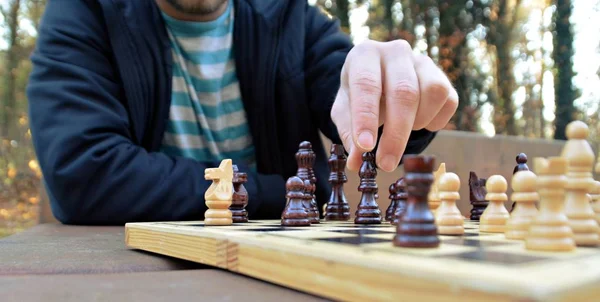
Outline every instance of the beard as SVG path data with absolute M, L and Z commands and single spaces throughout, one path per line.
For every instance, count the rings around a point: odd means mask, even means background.
M 183 13 L 197 15 L 205 15 L 213 13 L 219 10 L 228 0 L 164 0 L 172 6 L 177 10 Z

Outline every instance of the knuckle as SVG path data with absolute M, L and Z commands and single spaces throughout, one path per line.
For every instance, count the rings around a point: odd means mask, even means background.
M 457 110 L 459 103 L 459 101 L 457 99 L 453 98 L 449 98 L 447 101 L 447 103 L 453 113 L 454 112 Z
M 439 117 L 435 119 L 428 125 L 423 128 L 426 128 L 428 130 L 433 131 L 437 131 L 442 129 L 447 125 L 450 120 L 451 116 L 447 116 L 449 117 L 442 117 L 444 118 Z
M 408 105 L 413 105 L 418 103 L 419 95 L 419 89 L 413 84 L 407 81 L 401 81 L 396 83 L 391 87 L 390 96 L 393 100 L 398 101 L 405 103 L 408 103 Z
M 335 125 L 338 125 L 339 124 L 337 120 L 337 116 L 338 116 L 337 112 L 332 108 L 331 112 L 330 113 L 330 117 L 332 121 Z
M 367 71 L 362 71 L 358 73 L 356 78 L 352 84 L 358 88 L 363 93 L 370 95 L 381 95 L 381 90 L 380 79 L 375 73 Z
M 409 42 L 407 41 L 402 39 L 398 39 L 391 42 L 391 46 L 393 47 L 394 51 L 406 54 L 412 52 L 412 48 Z
M 413 59 L 415 61 L 415 65 L 419 65 L 428 64 L 435 65 L 435 64 L 432 59 L 428 56 L 423 54 L 418 54 L 414 56 Z
M 340 106 L 338 101 L 335 101 L 332 106 L 331 108 L 330 115 L 332 119 L 335 119 L 339 114 L 340 109 L 339 108 Z
M 351 146 L 350 144 L 351 142 L 351 135 L 350 131 L 346 130 L 343 130 L 338 133 L 340 133 L 340 137 L 343 143 L 347 145 L 347 148 Z
M 379 110 L 378 105 L 379 104 L 375 103 L 365 100 L 364 100 L 359 104 L 358 105 L 356 111 L 357 114 L 371 117 L 375 117 L 379 116 L 377 114 Z
M 419 130 L 423 129 L 428 125 L 423 122 L 417 121 L 415 121 L 413 125 L 413 130 Z
M 361 125 L 368 127 L 371 126 L 376 126 L 378 122 L 378 116 L 375 110 L 372 105 L 364 105 L 366 106 L 362 106 L 357 110 L 356 115 L 357 120 L 361 122 Z
M 362 55 L 365 52 L 369 51 L 375 47 L 375 42 L 371 40 L 366 40 L 354 46 L 351 50 L 349 54 L 350 55 L 354 56 L 358 55 Z
M 391 131 L 389 134 L 389 141 L 395 145 L 399 145 L 406 141 L 409 138 L 400 131 L 396 130 L 395 131 Z
M 431 98 L 430 101 L 438 103 L 443 103 L 448 99 L 449 93 L 450 91 L 448 86 L 441 82 L 436 81 L 427 86 L 426 90 L 427 95 Z

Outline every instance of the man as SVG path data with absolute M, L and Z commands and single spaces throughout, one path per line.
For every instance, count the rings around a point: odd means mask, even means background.
M 202 219 L 206 209 L 203 196 L 210 183 L 203 178 L 205 168 L 217 166 L 222 158 L 231 158 L 241 171 L 248 173 L 249 211 L 251 218 L 279 218 L 285 205 L 285 180 L 296 173 L 295 153 L 301 141 L 310 141 L 316 154 L 317 199 L 321 206 L 329 195 L 327 155 L 319 138 L 320 131 L 335 143 L 343 143 L 349 154 L 348 167 L 355 172 L 361 164 L 360 154 L 375 149 L 378 166 L 389 172 L 398 165 L 403 154 L 421 152 L 448 121 L 457 108 L 457 96 L 444 74 L 426 57 L 413 54 L 406 42 L 366 42 L 354 47 L 335 22 L 301 0 L 80 0 L 49 1 L 40 28 L 28 90 L 32 135 L 54 214 L 64 224 L 120 224 L 131 221 Z

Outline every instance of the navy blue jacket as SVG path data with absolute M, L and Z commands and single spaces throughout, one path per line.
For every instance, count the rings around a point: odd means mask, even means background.
M 121 224 L 132 221 L 178 220 L 202 219 L 205 209 L 204 194 L 210 183 L 203 178 L 205 168 L 218 166 L 219 162 L 199 162 L 158 152 L 168 117 L 171 97 L 171 56 L 169 40 L 158 8 L 153 0 L 54 0 L 48 2 L 41 24 L 36 49 L 32 56 L 33 68 L 27 90 L 33 142 L 43 174 L 53 213 L 61 222 L 71 224 Z M 296 173 L 295 153 L 301 141 L 310 140 L 316 153 L 317 200 L 320 206 L 327 201 L 329 193 L 327 156 L 319 137 L 319 131 L 336 143 L 341 143 L 329 111 L 339 87 L 340 70 L 352 45 L 348 36 L 339 31 L 338 24 L 301 0 L 235 0 L 235 19 L 234 38 L 236 65 L 243 101 L 256 151 L 257 173 L 238 163 L 241 171 L 248 172 L 249 212 L 251 218 L 279 218 L 285 205 L 285 180 Z M 434 136 L 428 131 L 413 132 L 407 153 L 420 153 Z

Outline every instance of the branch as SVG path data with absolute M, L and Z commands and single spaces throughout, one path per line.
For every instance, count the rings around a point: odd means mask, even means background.
M 0 13 L 2 16 L 4 20 L 4 22 L 7 22 L 7 13 L 4 8 L 0 5 Z

